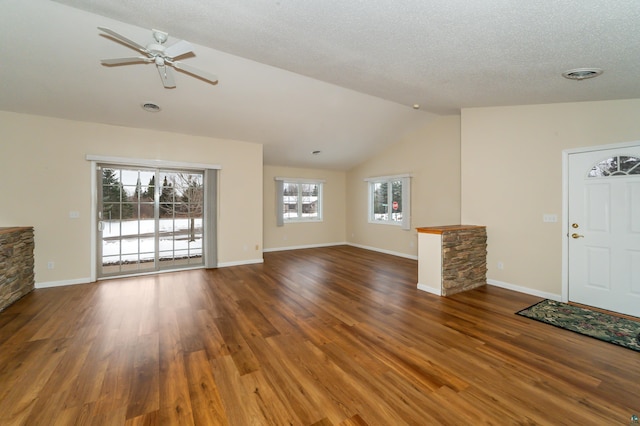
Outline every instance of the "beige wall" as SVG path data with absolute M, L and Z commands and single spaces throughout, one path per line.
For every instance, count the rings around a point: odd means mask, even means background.
M 264 244 L 265 250 L 275 250 L 279 249 L 341 244 L 346 242 L 346 208 L 345 204 L 346 196 L 346 172 L 328 170 L 292 168 L 264 165 L 264 192 Z M 276 210 L 275 177 L 314 179 L 326 180 L 323 187 L 323 222 L 314 222 L 288 223 L 280 227 L 276 226 Z
M 428 226 L 460 223 L 460 116 L 443 116 L 435 119 L 422 129 L 407 135 L 378 155 L 349 171 L 347 179 L 347 238 L 350 243 L 408 257 L 417 258 L 417 234 L 414 228 Z M 412 218 L 410 231 L 403 230 L 398 226 L 375 224 L 368 223 L 368 183 L 363 180 L 370 177 L 396 175 L 406 173 L 411 174 L 411 208 Z
M 486 225 L 488 234 L 488 279 L 501 283 L 552 295 L 560 295 L 562 284 L 562 151 L 566 149 L 640 140 L 640 99 L 613 101 L 508 107 L 463 109 L 462 114 L 462 221 L 466 223 Z M 545 213 L 558 215 L 558 223 L 543 223 L 542 218 Z M 497 269 L 498 261 L 503 263 L 504 270 Z
M 0 112 L 0 204 L 0 226 L 35 226 L 35 258 L 36 282 L 41 283 L 82 281 L 90 277 L 91 193 L 91 163 L 85 159 L 86 154 L 220 165 L 218 223 L 218 260 L 220 264 L 244 263 L 262 260 L 262 146 L 257 144 L 64 120 L 5 112 Z M 79 219 L 69 219 L 71 210 L 80 212 Z M 47 261 L 55 261 L 55 269 L 47 270 Z
M 218 260 L 222 265 L 260 261 L 263 248 L 274 249 L 346 242 L 409 257 L 417 256 L 416 227 L 460 223 L 488 225 L 488 280 L 543 294 L 560 295 L 561 289 L 562 149 L 640 140 L 640 99 L 602 102 L 464 109 L 461 116 L 439 117 L 419 131 L 407 135 L 385 151 L 347 172 L 262 166 L 262 147 L 256 144 L 0 112 L 0 226 L 36 226 L 36 279 L 37 283 L 80 281 L 90 276 L 90 163 L 84 159 L 87 154 L 217 164 L 222 166 L 219 183 Z M 275 227 L 275 199 L 274 176 L 326 179 L 324 223 L 304 223 Z M 367 177 L 411 173 L 412 177 L 412 231 L 404 231 L 397 227 L 367 223 Z M 542 223 L 542 214 L 557 214 L 558 223 Z M 68 219 L 71 210 L 80 212 L 80 219 Z M 57 263 L 54 271 L 46 268 L 48 260 Z M 503 271 L 496 268 L 498 261 L 504 263 Z

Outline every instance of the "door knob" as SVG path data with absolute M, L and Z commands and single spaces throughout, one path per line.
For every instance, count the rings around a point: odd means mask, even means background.
M 576 234 L 578 233 L 574 233 L 570 236 L 575 239 L 581 238 L 584 238 L 584 235 Z

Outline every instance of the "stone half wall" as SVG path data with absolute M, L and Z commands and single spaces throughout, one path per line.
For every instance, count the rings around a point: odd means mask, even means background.
M 0 311 L 2 311 L 19 299 L 33 290 L 35 285 L 34 274 L 34 235 L 33 228 L 27 227 L 19 228 L 0 228 Z
M 452 231 L 446 231 L 442 233 L 442 295 L 447 296 L 479 287 L 486 284 L 487 265 L 486 261 L 487 247 L 487 236 L 485 227 L 474 227 Z

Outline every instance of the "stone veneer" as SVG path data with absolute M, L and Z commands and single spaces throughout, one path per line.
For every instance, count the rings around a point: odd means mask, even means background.
M 479 287 L 486 284 L 487 265 L 486 261 L 487 247 L 487 236 L 485 227 L 472 227 L 463 229 L 442 232 L 442 295 L 446 296 Z
M 34 289 L 34 233 L 32 227 L 20 227 L 18 228 L 0 228 L 0 311 L 2 311 L 19 299 L 30 292 Z

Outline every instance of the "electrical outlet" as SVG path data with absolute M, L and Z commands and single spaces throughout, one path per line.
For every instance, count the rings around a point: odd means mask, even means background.
M 502 263 L 501 261 L 497 263 L 497 267 L 499 270 L 503 270 L 504 268 L 504 266 L 503 261 Z
M 54 261 L 49 261 L 47 264 L 47 269 L 52 270 L 55 268 L 55 264 Z
M 258 251 L 259 250 L 259 246 L 257 243 L 255 246 L 255 250 Z

